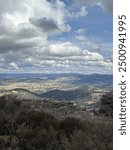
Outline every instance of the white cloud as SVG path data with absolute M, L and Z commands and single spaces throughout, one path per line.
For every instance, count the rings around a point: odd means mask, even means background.
M 46 1 L 38 0 L 33 0 L 27 1 L 25 0 L 21 1 L 19 0 L 9 1 L 8 6 L 5 0 L 4 2 L 0 1 L 0 9 L 1 7 L 0 14 L 0 51 L 5 52 L 9 49 L 27 48 L 30 47 L 38 46 L 41 41 L 41 37 L 44 42 L 50 34 L 66 32 L 70 31 L 70 27 L 67 23 L 66 25 L 65 14 L 65 4 L 62 2 L 58 0 L 53 4 Z
M 81 28 L 75 31 L 76 34 L 83 35 L 85 31 L 85 29 Z
M 85 32 L 83 29 L 78 29 L 80 30 L 75 31 L 75 36 L 74 36 L 76 41 L 80 42 L 81 44 L 89 50 L 92 51 L 99 51 L 101 45 L 99 39 L 94 38 L 90 38 L 86 37 Z
M 69 42 L 64 42 L 66 43 L 56 43 L 48 45 L 48 46 L 45 51 L 43 50 L 47 55 L 54 56 L 64 57 L 69 56 L 81 55 L 81 51 L 79 47 L 76 46 Z
M 61 42 L 49 42 L 48 37 L 55 34 L 60 34 L 64 32 L 69 32 L 71 29 L 70 25 L 67 22 L 67 17 L 75 18 L 82 17 L 86 17 L 88 12 L 87 11 L 87 5 L 82 5 L 83 4 L 90 4 L 90 0 L 86 1 L 87 0 L 80 0 L 79 2 L 81 6 L 78 10 L 73 8 L 73 11 L 67 10 L 66 6 L 63 1 L 57 0 L 51 3 L 46 0 L 10 0 L 0 0 L 0 72 L 10 72 L 14 71 L 21 72 L 37 72 L 41 70 L 41 72 L 54 71 L 62 71 L 85 72 L 94 70 L 99 71 L 104 67 L 106 71 L 110 70 L 112 62 L 105 61 L 103 55 L 98 53 L 98 44 L 97 44 L 89 39 L 84 35 L 85 29 L 80 29 L 75 32 L 75 39 L 85 45 L 86 49 L 82 48 L 76 43 L 72 42 L 68 40 Z M 101 1 L 97 3 L 97 1 L 93 1 L 92 4 L 96 4 L 100 5 L 104 9 L 109 9 L 110 6 L 105 2 Z
M 100 6 L 102 8 L 107 11 L 112 12 L 113 10 L 113 0 L 77 0 L 79 1 L 75 0 L 74 0 L 75 2 L 76 4 L 77 2 L 77 6 L 87 5 L 85 6 L 90 5 L 91 6 L 96 5 Z
M 11 71 L 14 67 L 15 70 L 23 71 L 27 71 L 34 72 L 34 67 L 36 72 L 40 70 L 44 72 L 47 72 L 45 71 L 49 70 L 51 71 L 55 69 L 58 71 L 62 70 L 63 71 L 67 71 L 80 72 L 78 71 L 86 72 L 92 69 L 92 67 L 94 71 L 96 68 L 98 72 L 101 69 L 105 69 L 110 71 L 112 68 L 112 63 L 113 62 L 104 60 L 103 56 L 97 52 L 91 52 L 87 50 L 84 50 L 76 46 L 69 42 L 64 43 L 60 42 L 62 43 L 49 43 L 44 46 L 44 49 L 40 50 L 36 50 L 20 51 L 15 52 L 15 56 L 13 52 L 11 52 L 11 51 L 5 54 L 4 52 L 2 55 L 3 60 L 3 65 L 8 66 L 6 69 Z
M 76 11 L 68 12 L 68 16 L 69 18 L 73 18 L 86 17 L 88 13 L 86 6 L 81 6 L 80 10 Z
M 18 65 L 16 63 L 12 62 L 9 64 L 11 68 L 12 67 L 15 69 L 19 69 Z

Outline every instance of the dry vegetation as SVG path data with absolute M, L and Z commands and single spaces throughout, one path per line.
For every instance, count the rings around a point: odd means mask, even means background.
M 45 112 L 39 111 L 34 111 L 24 108 L 22 102 L 13 97 L 9 96 L 4 96 L 0 98 L 0 150 L 112 150 L 112 133 L 113 135 L 112 126 L 112 120 L 106 119 L 106 117 L 101 117 L 96 119 L 92 121 L 88 120 L 84 121 L 73 117 L 69 117 L 62 120 L 60 120 Z

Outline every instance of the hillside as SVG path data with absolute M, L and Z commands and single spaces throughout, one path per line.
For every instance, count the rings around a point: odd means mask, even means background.
M 81 109 L 69 102 L 60 102 L 37 100 L 33 101 L 28 99 L 22 100 L 22 101 L 10 95 L 6 96 L 8 95 L 0 97 L 0 139 L 0 149 L 7 150 L 11 149 L 18 150 L 42 150 L 40 149 L 48 150 L 52 149 L 57 150 L 78 150 L 82 147 L 83 149 L 108 150 L 112 150 L 112 120 L 110 117 L 106 117 L 100 114 L 96 115 L 90 111 L 85 111 Z

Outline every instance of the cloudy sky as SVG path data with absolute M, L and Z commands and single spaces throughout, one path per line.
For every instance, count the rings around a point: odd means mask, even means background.
M 67 73 L 67 72 L 90 73 L 112 73 L 112 0 L 0 0 L 0 73 L 28 73 L 26 72 L 35 73 L 58 73 L 62 72 Z

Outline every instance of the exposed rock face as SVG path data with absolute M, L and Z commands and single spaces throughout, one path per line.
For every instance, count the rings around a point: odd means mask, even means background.
M 113 92 L 112 91 L 102 96 L 101 101 L 101 106 L 99 111 L 101 112 L 99 113 L 106 115 L 104 116 L 109 116 L 113 117 Z

